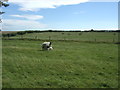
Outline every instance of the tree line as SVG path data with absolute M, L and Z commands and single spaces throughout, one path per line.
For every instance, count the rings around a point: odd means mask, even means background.
M 19 32 L 7 33 L 2 33 L 2 37 L 10 37 L 18 35 L 23 35 L 27 33 L 24 31 L 19 31 Z
M 85 31 L 79 30 L 66 30 L 68 31 L 62 30 L 41 30 L 43 31 L 39 30 L 29 30 L 24 32 L 31 33 L 36 33 L 49 32 L 120 32 L 120 30 L 96 30 L 90 29 L 92 30 L 83 30 Z
M 13 32 L 9 33 L 2 33 L 2 37 L 12 37 L 18 35 L 23 35 L 27 33 L 37 33 L 50 32 L 120 32 L 120 30 L 92 30 L 80 31 L 81 30 L 77 31 L 79 30 L 75 31 L 65 31 L 59 30 L 61 31 L 55 30 L 46 30 L 42 31 L 34 30 L 30 30 L 28 31 L 21 31 L 15 32 L 11 33 Z

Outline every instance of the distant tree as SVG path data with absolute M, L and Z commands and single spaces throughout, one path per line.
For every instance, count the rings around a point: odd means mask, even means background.
M 115 36 L 116 34 L 117 33 L 112 34 Z
M 78 34 L 81 35 L 82 35 L 82 31 L 81 33 Z
M 63 32 L 62 34 L 64 34 Z
M 91 29 L 90 31 L 93 32 L 95 30 Z
M 48 32 L 52 32 L 52 30 L 48 30 Z
M 21 31 L 16 33 L 19 35 L 23 35 L 27 33 L 25 31 Z

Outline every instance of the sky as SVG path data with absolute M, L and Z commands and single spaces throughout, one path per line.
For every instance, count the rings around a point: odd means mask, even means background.
M 2 30 L 5 31 L 20 31 L 27 30 L 88 30 L 92 29 L 97 30 L 117 30 L 118 28 L 118 0 L 10 0 L 7 2 L 11 5 L 7 7 L 2 7 L 2 11 L 6 12 L 2 15 Z

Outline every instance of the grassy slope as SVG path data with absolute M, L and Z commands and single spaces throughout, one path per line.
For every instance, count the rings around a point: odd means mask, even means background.
M 118 40 L 118 32 L 46 32 L 42 33 L 38 33 L 26 34 L 22 36 L 24 38 L 33 38 L 31 39 L 36 38 L 44 40 L 49 39 L 49 35 L 50 37 L 50 39 L 55 40 L 65 40 L 63 39 L 68 40 L 73 40 L 88 41 L 96 41 L 94 40 L 98 41 L 111 42 L 113 42 L 113 39 L 116 43 Z M 22 37 L 18 35 L 19 36 L 13 37 L 11 38 L 20 38 Z
M 54 47 L 54 51 L 41 51 L 40 46 L 39 44 L 43 42 L 37 41 L 19 41 L 11 40 L 13 41 L 8 40 L 4 40 L 3 43 L 3 87 L 26 88 L 30 88 L 28 87 L 35 88 L 47 88 L 51 87 L 53 88 L 57 87 L 62 87 L 66 88 L 70 87 L 74 88 L 75 87 L 83 88 L 90 87 L 94 88 L 105 87 L 117 87 L 118 83 L 117 82 L 118 77 L 116 76 L 118 75 L 117 70 L 117 59 L 118 55 L 117 50 L 117 45 L 113 44 L 91 44 L 87 43 L 71 42 L 53 42 Z

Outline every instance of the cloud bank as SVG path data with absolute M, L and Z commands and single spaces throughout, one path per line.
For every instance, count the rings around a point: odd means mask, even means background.
M 86 2 L 90 1 L 88 0 L 28 0 L 30 1 L 24 0 L 9 0 L 10 3 L 12 3 L 16 4 L 20 6 L 19 10 L 26 11 L 37 11 L 44 8 L 56 8 L 57 6 L 68 5 L 73 5 Z
M 37 11 L 44 8 L 55 8 L 59 6 L 66 5 L 72 5 L 88 2 L 119 2 L 119 0 L 28 0 L 30 1 L 26 0 L 9 0 L 10 3 L 16 4 L 20 6 L 19 10 L 26 11 Z
M 39 29 L 47 27 L 47 25 L 45 24 L 43 24 L 37 21 L 25 20 L 9 19 L 3 19 L 3 21 L 2 28 L 3 26 L 2 30 L 26 30 L 35 29 Z

